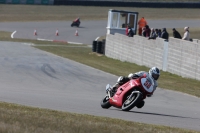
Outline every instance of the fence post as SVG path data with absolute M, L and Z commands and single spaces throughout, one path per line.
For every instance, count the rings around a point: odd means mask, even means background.
M 163 58 L 163 65 L 162 69 L 163 71 L 167 71 L 168 59 L 167 61 L 168 53 L 168 44 L 169 42 L 164 40 L 163 43 L 164 43 L 164 47 Z

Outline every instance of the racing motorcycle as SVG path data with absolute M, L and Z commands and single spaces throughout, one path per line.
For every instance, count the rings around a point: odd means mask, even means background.
M 75 26 L 79 27 L 79 26 L 81 22 L 79 21 L 75 22 L 74 20 L 71 25 L 71 27 Z
M 154 82 L 144 74 L 143 76 L 137 79 L 132 79 L 120 86 L 118 88 L 116 92 L 112 92 L 111 87 L 109 84 L 106 87 L 106 96 L 102 99 L 101 103 L 101 107 L 105 109 L 107 109 L 111 107 L 112 106 L 122 109 L 124 111 L 128 111 L 135 107 L 140 108 L 144 106 L 144 101 L 143 101 L 147 96 L 151 96 L 152 95 L 154 91 L 153 84 Z

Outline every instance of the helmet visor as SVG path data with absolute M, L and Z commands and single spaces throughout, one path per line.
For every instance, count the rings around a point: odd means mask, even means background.
M 152 78 L 153 76 L 154 80 L 156 80 L 160 77 L 159 76 L 158 74 L 152 74 Z

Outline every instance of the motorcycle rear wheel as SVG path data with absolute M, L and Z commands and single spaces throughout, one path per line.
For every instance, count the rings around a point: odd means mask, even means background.
M 124 111 L 128 111 L 135 107 L 142 99 L 142 94 L 140 93 L 135 93 L 133 97 L 132 98 L 128 98 L 127 96 L 127 98 L 123 104 L 122 106 L 122 110 Z
M 113 105 L 110 104 L 108 96 L 107 95 L 102 99 L 101 103 L 101 107 L 107 109 L 111 107 Z

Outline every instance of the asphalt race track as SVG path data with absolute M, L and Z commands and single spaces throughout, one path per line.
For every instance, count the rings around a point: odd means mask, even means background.
M 145 106 L 141 109 L 134 108 L 129 112 L 124 112 L 116 108 L 104 109 L 101 108 L 100 103 L 101 99 L 105 96 L 105 87 L 107 83 L 114 84 L 118 77 L 104 72 L 81 64 L 34 48 L 24 43 L 0 42 L 0 71 L 1 75 L 0 82 L 0 101 L 2 101 L 36 107 L 44 108 L 77 113 L 89 114 L 99 116 L 103 116 L 122 119 L 132 121 L 177 127 L 200 131 L 200 99 L 186 94 L 171 91 L 158 88 L 152 98 L 147 98 Z M 4 29 L 7 31 L 18 30 L 16 36 L 20 36 L 19 31 L 23 31 L 18 25 L 19 23 L 8 23 L 7 22 L 8 27 L 1 27 L 7 23 L 5 23 L 0 23 L 0 30 Z M 101 29 L 93 28 L 89 33 L 87 38 L 83 39 L 91 41 L 95 38 L 89 35 Z M 73 32 L 73 40 L 69 41 L 79 42 Z M 24 25 L 24 30 L 28 32 L 29 28 Z M 77 29 L 75 28 L 69 27 L 69 29 Z M 31 34 L 34 35 L 31 28 Z M 44 38 L 48 36 L 40 36 Z M 50 37 L 45 39 L 51 39 Z

